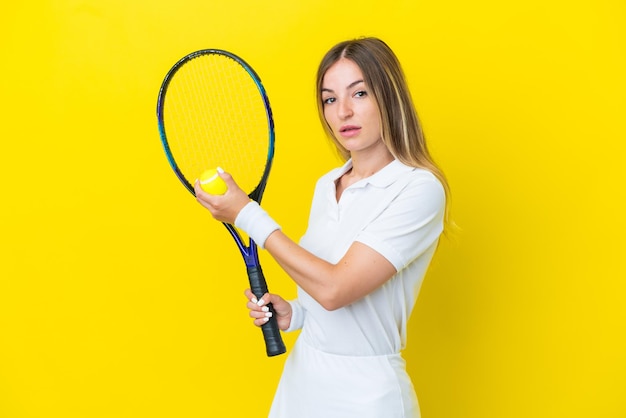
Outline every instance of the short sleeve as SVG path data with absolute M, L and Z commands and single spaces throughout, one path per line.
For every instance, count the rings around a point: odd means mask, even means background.
M 443 223 L 445 208 L 445 192 L 442 185 L 431 173 L 423 171 L 415 175 L 379 215 L 374 219 L 359 233 L 356 240 L 370 247 L 388 259 L 395 267 L 398 272 L 436 243 L 443 229 Z

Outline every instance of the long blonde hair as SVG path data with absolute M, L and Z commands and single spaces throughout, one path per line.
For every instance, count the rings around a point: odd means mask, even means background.
M 335 137 L 324 116 L 322 93 L 322 84 L 325 73 L 334 64 L 343 58 L 353 61 L 362 71 L 365 83 L 369 88 L 379 108 L 383 141 L 393 156 L 401 162 L 409 166 L 425 169 L 433 173 L 443 185 L 446 195 L 446 224 L 448 220 L 448 204 L 450 192 L 449 185 L 442 171 L 435 163 L 430 155 L 419 119 L 401 66 L 396 56 L 386 43 L 377 38 L 368 37 L 341 42 L 328 51 L 318 67 L 316 89 L 318 113 L 324 129 L 335 145 L 340 156 L 346 161 L 351 156 Z

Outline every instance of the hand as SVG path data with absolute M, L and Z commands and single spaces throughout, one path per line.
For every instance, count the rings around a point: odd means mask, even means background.
M 220 177 L 226 182 L 228 189 L 224 195 L 212 195 L 207 193 L 202 189 L 198 180 L 194 184 L 194 188 L 197 201 L 210 212 L 214 219 L 227 223 L 234 224 L 236 217 L 244 206 L 250 202 L 250 198 L 235 182 L 231 175 L 225 172 L 219 172 Z
M 292 311 L 291 304 L 278 295 L 266 293 L 259 301 L 248 288 L 244 293 L 248 301 L 246 306 L 250 311 L 249 316 L 254 319 L 253 323 L 257 326 L 262 326 L 269 320 L 268 313 L 269 315 L 267 304 L 272 303 L 279 329 L 283 331 L 288 329 L 291 321 Z

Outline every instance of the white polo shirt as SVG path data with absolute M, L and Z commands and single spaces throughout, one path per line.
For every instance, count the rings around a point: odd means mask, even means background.
M 327 311 L 302 289 L 298 287 L 298 299 L 291 302 L 294 312 L 289 330 L 303 328 L 299 338 L 314 348 L 327 353 L 357 356 L 384 355 L 399 353 L 406 345 L 406 327 L 423 279 L 442 231 L 445 206 L 445 192 L 437 178 L 428 171 L 407 166 L 395 160 L 375 174 L 348 187 L 337 203 L 335 181 L 351 168 L 351 161 L 321 177 L 316 184 L 307 231 L 300 241 L 300 245 L 317 256 L 331 263 L 338 263 L 353 242 L 358 241 L 370 247 L 385 257 L 395 266 L 397 273 L 382 286 L 370 294 L 348 306 L 332 311 Z

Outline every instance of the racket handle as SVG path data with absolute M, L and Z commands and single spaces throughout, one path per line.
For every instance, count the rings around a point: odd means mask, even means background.
M 261 326 L 265 342 L 267 355 L 268 357 L 279 355 L 285 353 L 286 349 L 280 333 L 276 317 L 276 314 L 271 303 L 266 305 L 273 314 L 265 324 Z M 260 266 L 248 266 L 247 271 L 252 293 L 259 299 L 266 293 L 268 292 L 267 284 Z

